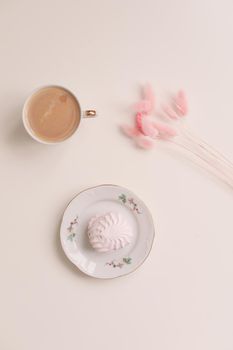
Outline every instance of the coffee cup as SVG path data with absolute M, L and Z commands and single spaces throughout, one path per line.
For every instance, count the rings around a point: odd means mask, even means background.
M 44 144 L 56 144 L 64 141 L 70 138 L 78 129 L 82 118 L 91 118 L 96 117 L 96 110 L 88 110 L 82 111 L 80 104 L 76 96 L 68 89 L 57 85 L 49 85 L 37 89 L 32 92 L 26 100 L 23 107 L 23 113 L 22 117 L 24 126 L 29 135 L 35 140 Z

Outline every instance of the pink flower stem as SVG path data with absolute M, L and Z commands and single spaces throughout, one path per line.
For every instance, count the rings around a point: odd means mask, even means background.
M 195 136 L 191 131 L 186 128 L 182 128 L 181 130 L 181 134 L 183 135 L 192 142 L 196 143 L 197 146 L 207 152 L 209 152 L 210 156 L 225 164 L 225 166 L 229 168 L 229 170 L 233 171 L 233 163 L 222 154 L 200 138 Z
M 181 136 L 177 136 L 176 138 L 168 140 L 172 143 L 184 149 L 190 153 L 195 156 L 195 159 L 201 160 L 203 166 L 203 162 L 207 167 L 207 169 L 213 173 L 216 176 L 233 189 L 233 173 L 226 170 L 221 162 L 218 158 L 213 158 L 212 154 L 206 149 L 201 148 L 197 147 L 197 146 L 196 142 L 190 142 L 190 139 L 187 145 L 187 139 Z
M 233 183 L 233 167 L 228 164 L 224 159 L 215 153 L 214 153 L 207 148 L 202 146 L 200 146 L 200 144 L 193 140 L 183 136 L 183 140 L 193 149 L 205 159 L 210 165 L 218 170 L 221 174 L 227 178 Z

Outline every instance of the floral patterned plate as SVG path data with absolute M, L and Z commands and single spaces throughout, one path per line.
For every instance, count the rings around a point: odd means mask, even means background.
M 60 230 L 60 235 L 62 247 L 68 258 L 83 272 L 93 277 L 106 279 L 109 278 L 114 278 L 128 274 L 134 271 L 142 264 L 149 254 L 154 240 L 154 227 L 152 218 L 148 209 L 142 201 L 127 189 L 114 185 L 102 185 L 96 187 L 90 188 L 78 194 L 69 204 L 64 213 Z M 87 234 L 87 226 L 90 218 L 96 215 L 104 214 L 111 211 L 119 213 L 124 217 L 131 226 L 134 236 L 133 242 L 119 250 L 102 253 L 95 251 L 90 245 Z

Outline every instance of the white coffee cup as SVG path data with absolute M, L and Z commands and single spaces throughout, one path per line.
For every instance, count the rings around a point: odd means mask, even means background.
M 22 117 L 24 126 L 29 135 L 35 140 L 41 143 L 46 144 L 57 144 L 63 142 L 68 139 L 76 132 L 79 127 L 82 118 L 91 118 L 96 117 L 96 110 L 88 110 L 82 111 L 80 104 L 76 96 L 68 89 L 62 86 L 56 85 L 47 85 L 49 86 L 44 86 L 36 89 L 29 95 L 24 104 L 23 108 Z M 79 111 L 76 118 L 76 124 L 67 136 L 61 139 L 46 139 L 40 136 L 33 128 L 30 123 L 29 112 L 30 103 L 31 105 L 33 98 L 36 98 L 39 94 L 47 91 L 51 91 L 51 89 L 58 91 L 64 92 L 70 100 L 73 100 L 73 104 L 76 105 L 77 111 Z M 47 107 L 51 109 L 51 104 Z M 56 101 L 60 102 L 56 97 Z M 47 115 L 49 113 L 46 111 Z

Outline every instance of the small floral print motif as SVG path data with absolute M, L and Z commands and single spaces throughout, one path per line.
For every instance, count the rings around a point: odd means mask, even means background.
M 132 260 L 132 258 L 128 257 L 124 258 L 123 257 L 122 261 L 118 261 L 118 263 L 116 260 L 112 260 L 112 261 L 106 263 L 105 265 L 110 266 L 114 268 L 121 268 L 125 265 L 127 265 L 131 264 Z
M 135 202 L 133 198 L 129 198 L 131 199 L 128 199 L 128 201 L 133 211 L 134 211 L 138 214 L 142 214 L 141 213 L 138 207 L 138 206 Z
M 123 257 L 123 262 L 126 264 L 131 264 L 132 260 L 132 258 L 128 257 L 124 258 Z
M 132 211 L 136 212 L 138 214 L 142 214 L 140 210 L 139 209 L 137 204 L 133 198 L 127 198 L 125 194 L 121 194 L 118 198 L 123 204 L 128 204 L 128 205 Z
M 106 265 L 111 266 L 114 268 L 118 267 L 121 268 L 124 266 L 124 263 L 120 262 L 112 261 L 111 262 L 107 262 Z
M 72 233 L 68 235 L 67 240 L 71 241 L 72 243 L 76 235 L 75 233 Z
M 127 202 L 127 198 L 125 194 L 121 194 L 119 197 L 119 201 L 120 200 L 125 204 Z
M 75 225 L 78 225 L 78 216 L 76 216 L 73 221 L 71 221 L 68 228 L 67 229 L 68 233 L 69 231 L 69 236 L 68 234 L 67 239 L 68 240 L 72 242 L 73 242 L 74 238 L 75 240 L 76 234 L 77 233 L 73 232 L 73 230 Z
M 70 224 L 68 228 L 67 227 L 68 232 L 71 232 L 74 226 L 74 225 L 78 224 L 78 216 L 76 216 L 74 220 L 70 222 Z

